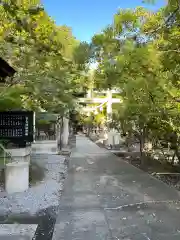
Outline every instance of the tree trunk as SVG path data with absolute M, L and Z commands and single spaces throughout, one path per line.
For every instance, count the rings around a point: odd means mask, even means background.
M 129 132 L 128 131 L 126 138 L 126 143 L 128 151 L 129 152 L 131 152 L 131 142 L 132 134 Z
M 90 131 L 91 129 L 89 124 L 88 123 L 87 131 L 87 135 L 89 138 L 90 134 Z
M 140 136 L 140 152 L 141 158 L 143 156 L 144 148 L 144 140 L 142 134 Z
M 144 150 L 145 146 L 145 128 L 144 128 L 140 130 L 140 138 L 139 136 L 140 143 L 140 153 L 141 165 L 144 165 L 146 156 L 144 151 L 145 149 Z

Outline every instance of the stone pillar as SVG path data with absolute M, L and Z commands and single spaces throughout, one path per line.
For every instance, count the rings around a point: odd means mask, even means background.
M 35 142 L 36 136 L 36 114 L 34 111 L 33 122 L 33 135 L 34 141 L 32 142 Z
M 29 163 L 27 162 L 14 162 L 12 163 L 8 163 L 6 164 L 5 175 L 5 189 L 8 194 L 10 194 L 18 192 L 22 192 L 26 191 L 29 187 Z
M 111 145 L 113 145 L 113 138 L 114 136 L 112 131 L 109 131 L 108 134 L 108 143 L 109 147 Z
M 109 90 L 107 92 L 107 100 L 108 98 L 107 107 L 107 118 L 108 122 L 111 121 L 112 117 L 112 92 L 113 91 Z
M 92 97 L 91 90 L 90 88 L 87 92 L 87 98 L 91 98 Z
M 15 162 L 28 162 L 26 163 L 30 164 L 31 148 L 31 146 L 23 148 L 7 149 L 6 150 L 7 153 L 10 153 L 11 157 L 12 155 L 12 160 Z
M 108 133 L 110 130 L 110 123 L 112 119 L 112 94 L 111 90 L 108 90 L 107 93 L 107 101 L 108 99 L 107 104 L 107 119 Z M 108 140 L 108 144 L 108 145 L 112 145 L 112 141 L 111 137 L 112 139 L 111 133 L 109 137 L 108 135 L 108 139 L 110 138 L 110 140 Z
M 69 133 L 69 119 L 65 117 L 63 117 L 63 130 L 62 139 L 62 143 L 63 147 L 66 147 L 68 145 Z
M 115 133 L 114 138 L 114 143 L 115 145 L 119 145 L 120 143 L 120 133 Z
M 60 116 L 57 117 L 56 126 L 56 135 L 57 147 L 57 151 L 60 150 L 61 138 L 61 120 Z
M 6 161 L 5 176 L 5 188 L 8 194 L 9 193 L 22 192 L 27 190 L 29 187 L 29 169 L 31 153 L 31 147 L 24 147 L 26 148 L 10 149 L 6 149 L 6 152 L 10 154 L 12 158 L 10 163 L 7 163 Z

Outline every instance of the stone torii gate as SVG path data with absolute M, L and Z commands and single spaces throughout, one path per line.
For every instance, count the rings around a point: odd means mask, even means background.
M 95 107 L 89 107 L 87 106 L 83 108 L 83 111 L 88 113 L 92 112 L 96 112 L 98 108 L 99 109 L 104 105 L 106 105 L 107 113 L 107 122 L 110 122 L 112 119 L 112 104 L 115 103 L 122 103 L 122 99 L 118 98 L 113 98 L 113 93 L 119 93 L 122 91 L 120 90 L 113 90 L 103 91 L 99 93 L 105 93 L 107 97 L 103 98 L 95 98 L 92 96 L 92 92 L 93 91 L 89 90 L 86 98 L 79 98 L 79 103 L 83 103 L 90 104 L 94 103 L 99 105 Z M 118 143 L 120 139 L 120 134 L 108 129 L 108 132 L 104 131 L 103 130 L 102 136 L 105 142 L 110 146 L 114 144 L 114 143 Z
M 109 90 L 101 93 L 106 93 L 106 98 L 96 98 L 92 97 L 92 93 L 91 90 L 89 90 L 86 98 L 80 98 L 78 99 L 78 103 L 83 103 L 90 104 L 94 103 L 97 104 L 101 104 L 96 107 L 87 107 L 83 108 L 83 111 L 89 113 L 95 111 L 99 108 L 105 104 L 106 104 L 107 112 L 107 119 L 109 122 L 112 118 L 112 104 L 115 103 L 121 103 L 122 101 L 121 99 L 117 98 L 113 98 L 112 95 L 114 93 L 119 93 L 120 91 L 113 90 Z M 63 117 L 63 127 L 62 140 L 62 144 L 64 147 L 67 146 L 68 142 L 69 132 L 69 121 L 67 117 Z M 58 130 L 58 134 L 59 136 L 59 132 Z M 58 141 L 59 143 L 59 140 Z
M 109 122 L 112 118 L 112 104 L 115 103 L 121 103 L 122 101 L 122 100 L 118 98 L 114 98 L 112 97 L 113 93 L 120 93 L 120 91 L 113 90 L 109 90 L 104 92 L 103 91 L 100 93 L 106 93 L 106 98 L 96 98 L 92 97 L 92 93 L 91 90 L 89 90 L 86 98 L 79 98 L 79 101 L 77 102 L 82 103 L 90 104 L 94 103 L 97 104 L 99 103 L 100 105 L 96 107 L 84 107 L 83 110 L 85 112 L 90 112 L 88 113 L 95 111 L 99 108 L 105 104 L 106 104 L 107 112 L 107 119 Z

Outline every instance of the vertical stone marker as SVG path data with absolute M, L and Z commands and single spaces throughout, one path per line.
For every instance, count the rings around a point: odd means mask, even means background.
M 109 90 L 107 92 L 107 100 L 108 98 L 107 105 L 107 120 L 110 121 L 112 120 L 112 92 L 113 91 Z
M 34 141 L 33 141 L 35 144 L 36 134 L 36 114 L 34 111 L 33 120 L 33 135 Z
M 56 141 L 57 147 L 57 151 L 58 153 L 61 147 L 61 129 L 62 131 L 61 126 L 61 116 L 58 116 L 56 122 Z
M 63 128 L 62 141 L 63 147 L 67 147 L 68 143 L 69 135 L 69 119 L 65 117 L 63 119 Z

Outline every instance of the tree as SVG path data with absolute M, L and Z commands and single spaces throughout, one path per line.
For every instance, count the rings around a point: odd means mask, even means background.
M 94 52 L 94 57 L 99 64 L 95 76 L 95 83 L 100 89 L 105 89 L 117 87 L 122 89 L 123 105 L 119 105 L 119 116 L 115 116 L 124 128 L 124 131 L 128 132 L 130 136 L 134 135 L 139 139 L 141 148 L 141 155 L 143 156 L 145 152 L 146 141 L 150 141 L 157 142 L 163 139 L 170 143 L 175 153 L 179 159 L 178 147 L 179 135 L 179 104 L 177 100 L 179 97 L 179 54 L 178 55 L 179 47 L 179 12 L 176 11 L 173 17 L 174 21 L 170 17 L 174 11 L 174 7 L 172 7 L 172 1 L 164 8 L 155 13 L 151 13 L 141 7 L 134 10 L 119 10 L 114 16 L 113 24 L 104 29 L 102 33 L 94 36 L 92 39 L 92 44 Z M 168 137 L 169 133 L 173 133 L 175 137 Z
M 21 88 L 21 97 L 23 100 L 19 102 L 19 108 L 23 107 L 35 109 L 36 105 L 39 110 L 41 108 L 55 112 L 63 112 L 65 108 L 70 108 L 74 104 L 72 92 L 78 89 L 80 84 L 83 86 L 83 79 L 79 80 L 82 72 L 86 70 L 85 64 L 87 61 L 86 53 L 83 55 L 79 53 L 82 48 L 82 44 L 74 38 L 70 28 L 66 26 L 57 26 L 54 22 L 48 15 L 40 4 L 40 1 L 30 1 L 24 0 L 20 1 L 16 0 L 8 0 L 10 1 L 1 0 L 0 11 L 2 17 L 0 21 L 0 53 L 17 71 L 12 83 L 16 89 L 19 85 Z M 4 86 L 7 93 L 11 90 L 11 86 Z M 78 58 L 82 60 L 79 64 Z

